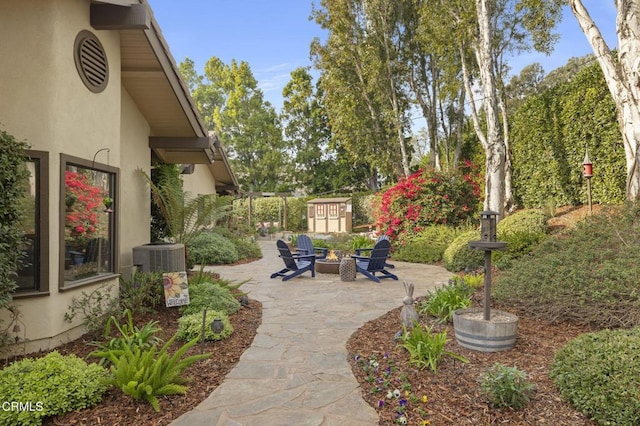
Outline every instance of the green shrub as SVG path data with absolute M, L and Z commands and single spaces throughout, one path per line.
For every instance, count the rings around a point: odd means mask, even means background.
M 204 282 L 203 283 L 189 286 L 189 291 L 190 303 L 181 307 L 181 312 L 183 315 L 203 312 L 205 308 L 211 310 L 222 311 L 229 315 L 238 311 L 241 305 L 237 299 L 235 299 L 230 290 L 214 283 Z
M 256 241 L 250 239 L 242 238 L 235 238 L 231 240 L 235 246 L 238 253 L 238 259 L 255 259 L 262 258 L 262 253 L 260 248 Z
M 184 370 L 197 361 L 207 358 L 212 354 L 193 355 L 185 358 L 183 357 L 187 350 L 198 342 L 197 338 L 186 343 L 172 355 L 168 355 L 168 349 L 173 343 L 177 336 L 172 336 L 159 351 L 155 345 L 150 348 L 143 349 L 139 347 L 125 347 L 124 352 L 120 353 L 116 351 L 111 352 L 109 359 L 113 365 L 112 369 L 114 374 L 112 382 L 126 394 L 137 400 L 144 399 L 158 412 L 160 411 L 158 396 L 178 394 L 185 394 L 187 390 L 185 384 L 188 380 L 182 376 Z
M 239 258 L 238 252 L 235 246 L 230 240 L 223 236 L 213 232 L 204 232 L 191 240 L 187 247 L 187 262 L 190 264 L 200 264 L 213 265 L 226 264 L 236 262 Z
M 462 231 L 461 229 L 443 225 L 434 225 L 427 227 L 414 236 L 401 240 L 394 254 L 394 259 L 401 261 L 430 264 L 441 261 L 445 250 L 449 245 Z
M 535 385 L 527 380 L 527 374 L 514 367 L 509 367 L 496 363 L 484 373 L 480 381 L 482 391 L 486 394 L 493 405 L 500 408 L 504 408 L 509 407 L 518 410 L 524 407 L 530 400 L 530 395 L 535 390 Z
M 547 222 L 549 217 L 541 210 L 537 209 L 529 209 L 527 210 L 521 210 L 507 216 L 498 223 L 497 227 L 498 239 L 502 239 L 504 234 L 523 232 L 528 233 L 546 233 L 548 228 Z
M 82 323 L 91 334 L 103 330 L 110 316 L 117 315 L 120 310 L 119 302 L 118 298 L 112 294 L 112 284 L 106 283 L 88 293 L 82 290 L 81 297 L 73 297 L 71 305 L 69 307 L 69 311 L 64 314 L 65 321 L 70 322 L 78 315 L 82 315 Z
M 151 272 L 149 273 L 137 272 L 129 279 L 120 278 L 120 303 L 122 308 L 131 310 L 136 313 L 147 313 L 155 311 L 160 305 L 164 303 L 163 277 L 161 272 Z
M 550 321 L 560 319 L 564 321 L 590 325 L 601 328 L 624 328 L 640 325 L 640 280 L 640 204 L 605 209 L 600 213 L 592 216 L 561 235 L 549 236 L 533 249 L 529 255 L 516 261 L 497 277 L 492 287 L 493 298 L 498 302 L 516 309 L 532 317 Z
M 127 320 L 123 325 L 113 316 L 110 317 L 106 325 L 104 335 L 105 339 L 109 339 L 112 335 L 112 325 L 120 335 L 111 338 L 107 343 L 93 342 L 92 345 L 97 347 L 98 349 L 90 354 L 90 356 L 101 358 L 101 364 L 109 360 L 109 353 L 116 351 L 123 353 L 126 347 L 132 348 L 139 347 L 142 349 L 147 349 L 154 345 L 161 344 L 161 339 L 154 335 L 161 331 L 157 321 L 150 321 L 141 328 L 137 327 L 133 322 L 132 312 L 127 309 L 124 314 Z
M 0 394 L 3 402 L 9 402 L 14 401 L 32 404 L 32 410 L 0 410 L 0 425 L 40 425 L 45 417 L 51 416 L 95 406 L 102 400 L 102 395 L 109 388 L 107 371 L 96 364 L 89 364 L 74 355 L 62 356 L 56 350 L 41 358 L 35 359 L 28 358 L 13 363 L 0 372 Z
M 233 327 L 229 319 L 228 315 L 221 311 L 207 310 L 204 328 L 205 333 L 204 338 L 205 341 L 213 341 L 222 340 L 230 336 L 233 332 Z M 179 319 L 179 324 L 177 333 L 178 339 L 185 341 L 201 338 L 203 324 L 203 314 L 201 312 L 184 315 Z M 221 333 L 214 333 L 211 326 L 216 318 L 222 319 L 224 327 Z
M 637 358 L 640 351 L 640 327 L 631 329 L 615 330 L 607 330 L 582 335 L 568 343 L 556 353 L 549 373 L 564 399 L 568 401 L 578 410 L 601 425 L 625 425 L 640 424 L 640 363 Z
M 469 248 L 468 243 L 480 239 L 479 231 L 475 230 L 469 230 L 456 237 L 443 253 L 443 262 L 446 269 L 452 272 L 458 272 L 467 268 L 471 270 L 475 270 L 484 264 L 484 251 Z
M 444 286 L 428 292 L 427 296 L 419 305 L 418 309 L 421 314 L 428 314 L 437 318 L 442 322 L 451 322 L 455 310 L 470 307 L 472 302 L 470 297 L 473 293 L 473 289 L 462 280 L 451 280 Z
M 442 356 L 448 356 L 466 363 L 467 359 L 450 351 L 444 349 L 445 345 L 449 340 L 447 337 L 447 331 L 445 330 L 439 333 L 432 333 L 430 328 L 418 324 L 409 331 L 403 326 L 403 333 L 401 337 L 402 345 L 410 353 L 410 363 L 421 369 L 428 367 L 436 374 L 437 368 Z
M 547 234 L 539 232 L 519 231 L 504 233 L 498 240 L 508 243 L 506 250 L 499 250 L 492 253 L 492 264 L 501 270 L 505 270 L 511 266 L 514 260 L 518 259 L 530 253 L 547 235 Z
M 373 247 L 374 243 L 368 236 L 364 235 L 356 235 L 352 237 L 351 242 L 351 246 L 350 248 L 352 252 L 355 252 L 357 248 L 358 249 L 365 248 L 369 248 Z

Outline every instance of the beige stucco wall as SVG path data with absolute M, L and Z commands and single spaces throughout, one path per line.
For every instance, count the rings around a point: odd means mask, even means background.
M 33 149 L 49 152 L 49 217 L 50 241 L 48 249 L 50 268 L 49 296 L 15 299 L 23 314 L 22 319 L 29 341 L 27 351 L 46 349 L 81 334 L 79 319 L 70 324 L 64 321 L 64 315 L 73 299 L 90 292 L 101 284 L 96 284 L 60 292 L 58 286 L 60 259 L 59 237 L 60 221 L 60 153 L 91 160 L 99 149 L 108 148 L 110 153 L 100 152 L 94 160 L 120 169 L 118 212 L 118 234 L 121 268 L 131 265 L 131 247 L 149 241 L 149 200 L 146 186 L 135 170 L 140 166 L 148 170 L 151 155 L 148 146 L 149 126 L 120 84 L 119 37 L 116 31 L 93 31 L 89 24 L 89 1 L 20 0 L 0 3 L 0 126 L 18 139 L 26 139 Z M 107 54 L 110 76 L 106 90 L 96 95 L 84 86 L 76 70 L 73 55 L 74 40 L 78 32 L 88 28 L 99 38 Z M 110 280 L 117 290 L 117 277 Z
M 189 192 L 194 196 L 215 193 L 215 181 L 208 165 L 200 164 L 196 164 L 194 173 L 182 175 L 184 190 Z

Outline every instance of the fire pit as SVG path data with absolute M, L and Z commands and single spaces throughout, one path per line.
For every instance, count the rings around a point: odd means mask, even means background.
M 342 256 L 339 251 L 330 250 L 325 259 L 318 259 L 315 261 L 316 273 L 335 274 L 339 274 L 339 269 L 340 263 Z

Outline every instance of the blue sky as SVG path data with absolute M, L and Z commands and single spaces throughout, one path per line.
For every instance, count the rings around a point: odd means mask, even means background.
M 291 71 L 301 66 L 310 66 L 309 45 L 314 37 L 322 37 L 323 33 L 319 26 L 308 19 L 312 9 L 312 0 L 148 0 L 177 64 L 188 57 L 194 60 L 197 72 L 202 74 L 205 62 L 214 55 L 227 64 L 233 59 L 247 61 L 267 100 L 279 110 L 282 103 L 281 91 L 289 80 Z M 557 29 L 561 37 L 552 55 L 547 56 L 537 53 L 525 53 L 509 61 L 514 73 L 519 72 L 521 68 L 534 62 L 540 62 L 547 72 L 565 64 L 569 58 L 584 55 L 592 51 L 571 12 L 567 9 L 563 20 Z M 615 47 L 615 18 L 616 10 L 612 0 L 584 0 L 585 5 L 598 24 L 611 48 Z

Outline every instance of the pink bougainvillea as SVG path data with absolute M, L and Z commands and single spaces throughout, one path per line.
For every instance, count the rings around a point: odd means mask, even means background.
M 98 229 L 99 218 L 97 213 L 102 205 L 102 200 L 105 195 L 103 190 L 100 187 L 90 184 L 87 179 L 86 175 L 68 170 L 65 173 L 66 197 L 66 218 L 65 223 L 66 227 L 65 232 L 66 240 L 80 243 L 96 236 Z
M 480 183 L 483 178 L 477 174 L 478 167 L 466 160 L 456 173 L 446 173 L 433 170 L 422 169 L 406 178 L 401 180 L 394 186 L 383 192 L 380 197 L 377 214 L 377 226 L 380 232 L 386 234 L 392 239 L 402 239 L 421 231 L 424 227 L 435 224 L 444 224 L 457 225 L 472 217 L 477 211 L 481 199 Z

